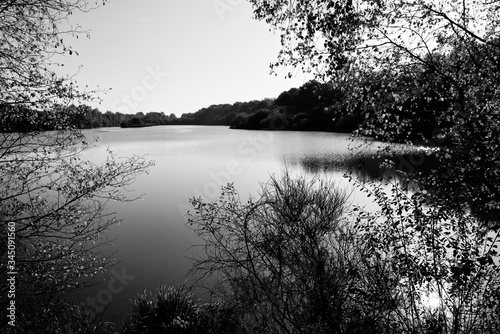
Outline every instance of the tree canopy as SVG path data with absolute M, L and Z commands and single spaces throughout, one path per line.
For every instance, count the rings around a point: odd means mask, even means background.
M 336 2 L 327 0 L 304 1 L 266 0 L 250 0 L 254 7 L 256 18 L 264 21 L 273 26 L 281 36 L 282 49 L 276 65 L 289 64 L 309 70 L 329 78 L 354 68 L 385 69 L 390 68 L 394 70 L 417 63 L 432 65 L 436 55 L 449 53 L 458 43 L 468 43 L 472 41 L 496 48 L 500 46 L 495 40 L 499 32 L 500 17 L 498 1 L 466 1 L 396 0 L 382 1 L 361 0 Z M 442 71 L 443 76 L 449 74 Z
M 99 1 L 93 2 L 86 0 L 56 0 L 40 1 L 30 0 L 26 1 L 14 0 L 3 2 L 0 6 L 0 62 L 0 104 L 27 104 L 36 108 L 49 111 L 54 102 L 61 103 L 72 101 L 76 98 L 85 99 L 89 97 L 86 93 L 78 90 L 75 81 L 70 78 L 59 77 L 55 72 L 55 67 L 63 65 L 54 63 L 53 57 L 58 54 L 72 55 L 76 52 L 64 43 L 64 37 L 70 34 L 80 34 L 84 31 L 79 27 L 72 27 L 68 24 L 66 29 L 61 27 L 72 13 L 76 11 L 87 11 L 98 5 Z M 104 4 L 108 1 L 104 0 L 100 4 Z
M 255 17 L 268 23 L 281 35 L 282 48 L 273 66 L 288 65 L 315 73 L 320 78 L 343 90 L 346 109 L 362 112 L 365 117 L 360 133 L 389 141 L 403 141 L 420 144 L 438 143 L 441 148 L 437 153 L 439 164 L 420 184 L 433 193 L 438 201 L 456 209 L 467 208 L 479 213 L 488 226 L 497 226 L 500 210 L 499 169 L 498 139 L 488 134 L 500 131 L 500 87 L 499 83 L 500 57 L 500 1 L 438 1 L 416 0 L 346 1 L 338 2 L 323 0 L 308 1 L 250 0 L 254 7 Z
M 120 158 L 110 152 L 102 164 L 85 161 L 80 154 L 94 142 L 77 130 L 80 116 L 89 110 L 69 105 L 92 99 L 91 93 L 79 89 L 72 78 L 58 76 L 54 70 L 54 56 L 58 54 L 73 54 L 74 50 L 64 44 L 64 36 L 84 33 L 79 27 L 62 28 L 67 18 L 75 11 L 87 11 L 100 4 L 84 0 L 11 0 L 0 3 L 0 249 L 0 278 L 5 282 L 15 274 L 16 291 L 4 284 L 0 288 L 1 296 L 9 295 L 8 299 L 2 299 L 2 318 L 6 320 L 7 304 L 16 306 L 17 318 L 2 322 L 0 331 L 23 332 L 59 332 L 59 303 L 66 293 L 96 283 L 95 274 L 104 271 L 117 261 L 103 253 L 101 246 L 110 242 L 105 234 L 106 229 L 118 220 L 104 208 L 109 200 L 127 200 L 123 190 L 135 180 L 136 176 L 148 170 L 152 163 L 139 156 Z

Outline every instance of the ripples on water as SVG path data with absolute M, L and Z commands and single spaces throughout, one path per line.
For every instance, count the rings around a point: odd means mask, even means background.
M 345 172 L 350 171 L 361 180 L 375 179 L 381 176 L 397 176 L 394 171 L 397 162 L 378 157 L 376 153 L 380 148 L 380 143 L 359 141 L 353 142 L 348 135 L 342 134 L 315 132 L 284 132 L 229 130 L 225 127 L 183 126 L 164 126 L 158 127 L 131 129 L 110 128 L 84 131 L 88 138 L 98 138 L 97 145 L 86 152 L 84 158 L 95 162 L 104 161 L 107 147 L 120 156 L 145 155 L 157 162 L 148 175 L 141 175 L 132 186 L 131 198 L 143 193 L 142 199 L 129 203 L 114 203 L 109 207 L 123 222 L 112 227 L 108 234 L 116 240 L 112 246 L 104 251 L 116 251 L 116 257 L 122 262 L 115 267 L 118 272 L 124 271 L 131 278 L 119 293 L 113 294 L 106 314 L 127 314 L 132 310 L 128 300 L 145 289 L 153 291 L 161 284 L 176 286 L 184 282 L 186 273 L 189 269 L 193 248 L 199 241 L 185 225 L 185 214 L 189 198 L 200 195 L 206 200 L 216 200 L 218 196 L 217 189 L 226 182 L 233 182 L 243 198 L 257 194 L 261 183 L 267 181 L 270 174 L 283 172 L 285 165 L 292 174 L 304 173 L 326 177 L 343 187 L 351 187 L 344 177 Z M 106 284 L 86 290 L 82 299 L 104 297 Z M 369 205 L 369 201 L 360 193 L 354 193 L 351 201 Z

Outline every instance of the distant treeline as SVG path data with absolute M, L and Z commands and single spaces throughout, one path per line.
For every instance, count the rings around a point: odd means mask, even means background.
M 319 131 L 349 133 L 358 130 L 363 134 L 382 140 L 401 142 L 409 140 L 421 141 L 431 137 L 434 129 L 447 127 L 451 124 L 446 124 L 439 120 L 440 115 L 449 107 L 450 101 L 442 98 L 442 85 L 422 88 L 410 78 L 400 74 L 386 75 L 372 73 L 359 81 L 346 84 L 322 83 L 312 80 L 299 87 L 282 92 L 277 98 L 214 105 L 201 109 L 196 112 L 182 114 L 180 118 L 173 114 L 167 116 L 163 113 L 139 113 L 132 115 L 114 114 L 119 116 L 121 126 L 184 125 L 222 125 L 237 129 L 257 129 L 312 131 Z M 399 120 L 404 124 L 398 132 L 388 129 L 384 119 Z M 353 84 L 363 88 L 364 96 L 355 96 L 352 92 Z M 428 82 L 427 72 L 418 72 L 418 80 Z M 391 85 L 390 89 L 387 83 L 399 82 L 399 85 Z M 380 118 L 381 109 L 384 115 Z M 396 99 L 400 94 L 404 97 Z
M 350 132 L 357 128 L 362 118 L 359 114 L 347 114 L 337 107 L 342 98 L 339 91 L 332 88 L 330 84 L 321 84 L 315 81 L 311 81 L 298 88 L 293 88 L 280 94 L 278 98 L 238 102 L 231 104 L 224 104 L 212 105 L 192 113 L 185 113 L 178 117 L 172 113 L 168 115 L 163 112 L 139 112 L 134 115 L 108 111 L 104 113 L 95 108 L 84 105 L 64 107 L 52 112 L 35 112 L 26 107 L 5 105 L 0 108 L 17 108 L 16 112 L 19 116 L 15 122 L 9 122 L 12 131 L 50 130 L 42 125 L 51 123 L 45 122 L 41 118 L 64 116 L 72 126 L 81 129 L 104 127 L 138 127 L 162 125 L 223 125 L 234 128 L 245 129 L 317 130 L 322 131 Z
M 145 115 L 140 113 L 135 115 L 131 121 L 125 122 L 122 126 L 175 125 L 223 125 L 238 129 L 302 130 L 340 132 L 351 132 L 359 127 L 364 118 L 361 113 L 347 113 L 341 106 L 342 96 L 340 90 L 333 88 L 331 84 L 323 84 L 316 81 L 311 81 L 298 88 L 293 88 L 280 94 L 276 99 L 255 100 L 247 102 L 238 102 L 231 104 L 219 104 L 200 109 L 196 112 L 182 114 L 179 119 L 173 114 L 167 117 L 160 113 L 154 113 L 154 118 L 157 122 L 153 122 L 152 112 Z
M 231 104 L 218 104 L 203 108 L 193 113 L 185 113 L 178 117 L 174 114 L 167 115 L 163 112 L 149 112 L 145 114 L 141 112 L 134 115 L 107 112 L 105 115 L 94 109 L 90 110 L 86 113 L 86 118 L 80 122 L 83 128 L 105 126 L 137 127 L 161 125 L 222 125 L 237 129 L 305 130 L 314 131 L 351 132 L 358 128 L 364 118 L 361 113 L 347 113 L 341 106 L 342 96 L 339 89 L 334 89 L 331 84 L 322 84 L 315 81 L 311 81 L 298 88 L 293 88 L 280 94 L 276 99 L 255 100 L 247 102 L 238 102 Z
M 352 100 L 349 109 L 347 103 L 348 93 L 330 83 L 320 83 L 316 81 L 310 81 L 299 87 L 282 92 L 276 99 L 268 99 L 213 105 L 199 110 L 193 113 L 185 113 L 178 117 L 172 113 L 168 115 L 163 112 L 139 112 L 134 115 L 108 111 L 103 113 L 96 108 L 92 108 L 86 105 L 63 107 L 53 111 L 35 112 L 26 107 L 16 106 L 0 106 L 0 113 L 2 108 L 17 108 L 17 119 L 8 121 L 9 129 L 2 127 L 1 131 L 18 131 L 51 130 L 43 125 L 52 123 L 43 120 L 52 117 L 64 117 L 72 127 L 82 129 L 105 127 L 141 127 L 163 125 L 222 125 L 237 129 L 303 130 L 314 131 L 340 132 L 347 133 L 366 127 L 366 120 L 370 118 L 370 111 L 366 107 L 352 108 Z M 418 124 L 413 124 L 413 130 L 419 133 L 426 130 L 433 121 L 432 111 L 426 118 L 421 111 L 418 115 Z M 405 117 L 407 122 L 416 116 L 414 112 L 405 114 L 405 110 L 415 109 L 415 105 L 396 108 L 392 112 L 388 109 L 388 114 L 395 113 Z M 426 119 L 422 124 L 422 115 Z M 431 110 L 436 109 L 434 105 Z

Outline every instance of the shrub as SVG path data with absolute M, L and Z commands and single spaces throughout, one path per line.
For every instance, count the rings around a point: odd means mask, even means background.
M 219 201 L 208 203 L 196 198 L 190 200 L 196 211 L 189 213 L 189 224 L 204 241 L 204 256 L 195 259 L 192 275 L 204 280 L 211 292 L 225 303 L 233 305 L 241 320 L 242 326 L 248 333 L 382 333 L 386 327 L 382 320 L 395 305 L 391 293 L 392 276 L 385 261 L 367 261 L 367 249 L 358 241 L 350 223 L 343 217 L 348 197 L 346 193 L 331 183 L 314 178 L 309 181 L 305 176 L 293 180 L 287 171 L 281 178 L 271 177 L 270 181 L 262 186 L 259 198 L 242 203 L 232 184 L 223 187 Z
M 357 218 L 355 223 L 359 237 L 370 250 L 368 261 L 379 261 L 382 257 L 389 263 L 396 283 L 389 288 L 398 296 L 393 312 L 387 314 L 387 322 L 390 322 L 397 333 L 498 333 L 500 329 L 500 321 L 498 317 L 500 309 L 500 270 L 494 259 L 498 257 L 499 232 L 483 228 L 478 219 L 469 212 L 455 211 L 444 205 L 439 204 L 418 189 L 412 193 L 404 192 L 399 184 L 392 184 L 388 190 L 379 185 L 369 184 L 360 187 L 374 198 L 379 207 L 378 211 L 372 212 L 356 209 Z
M 220 333 L 234 333 L 234 329 L 236 325 L 230 309 L 224 308 L 217 304 L 202 304 L 197 301 L 194 295 L 183 287 L 176 288 L 160 286 L 155 295 L 146 291 L 136 297 L 132 302 L 133 310 L 124 327 L 123 333 L 163 333 L 201 334 Z

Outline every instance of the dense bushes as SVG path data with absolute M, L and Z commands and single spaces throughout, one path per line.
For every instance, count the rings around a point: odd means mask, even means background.
M 146 291 L 132 300 L 133 310 L 120 329 L 118 325 L 99 321 L 99 317 L 80 309 L 72 316 L 63 312 L 58 318 L 46 312 L 43 326 L 60 330 L 73 328 L 85 333 L 246 333 L 453 333 L 499 333 L 500 321 L 497 316 L 500 309 L 500 269 L 495 263 L 499 234 L 484 230 L 473 215 L 434 204 L 422 191 L 406 192 L 398 184 L 388 187 L 380 185 L 357 183 L 360 189 L 375 199 L 378 209 L 367 211 L 361 207 L 348 205 L 348 195 L 332 183 L 317 178 L 293 177 L 286 173 L 280 177 L 272 177 L 262 188 L 258 197 L 242 202 L 231 183 L 224 187 L 218 201 L 204 203 L 200 197 L 191 200 L 195 211 L 189 212 L 189 226 L 204 240 L 199 257 L 195 258 L 191 274 L 197 287 L 207 287 L 212 298 L 208 303 L 197 299 L 190 289 L 160 287 L 155 294 Z M 41 321 L 30 324 L 37 328 Z M 61 327 L 61 318 L 68 321 Z
M 397 284 L 391 285 L 392 295 L 397 296 L 398 308 L 391 315 L 391 326 L 396 333 L 497 333 L 500 329 L 500 321 L 497 316 L 500 309 L 500 297 L 498 293 L 500 286 L 500 269 L 494 260 L 497 255 L 499 231 L 485 230 L 471 212 L 457 211 L 443 205 L 438 205 L 422 191 L 407 192 L 403 190 L 400 184 L 394 183 L 387 189 L 375 184 L 359 184 L 360 188 L 375 199 L 379 210 L 369 212 L 361 208 L 354 209 L 357 234 L 370 250 L 367 261 L 379 261 L 387 258 L 391 264 L 391 275 Z
M 199 274 L 210 282 L 209 290 L 227 305 L 232 305 L 240 320 L 240 326 L 249 333 L 497 333 L 500 328 L 497 313 L 500 309 L 500 270 L 492 259 L 497 256 L 498 232 L 485 231 L 474 216 L 428 201 L 424 192 L 407 193 L 396 184 L 388 190 L 381 186 L 360 184 L 360 188 L 374 198 L 380 210 L 368 211 L 358 207 L 346 208 L 347 196 L 333 184 L 316 179 L 308 180 L 304 177 L 293 179 L 287 173 L 281 178 L 272 177 L 262 188 L 259 197 L 242 203 L 232 185 L 224 186 L 220 200 L 208 204 L 196 198 L 191 201 L 196 211 L 190 214 L 190 225 L 205 242 L 204 248 L 205 256 L 195 260 L 193 274 Z
M 175 288 L 162 286 L 157 289 L 156 296 L 146 291 L 138 296 L 132 301 L 133 307 L 132 313 L 127 320 L 123 329 L 123 333 L 138 334 L 172 333 L 199 334 L 228 334 L 236 332 L 237 324 L 235 316 L 231 309 L 225 308 L 218 304 L 214 303 L 202 303 L 196 300 L 195 296 L 183 287 Z
M 382 333 L 387 324 L 383 316 L 393 310 L 396 305 L 390 286 L 392 272 L 385 261 L 369 262 L 368 248 L 359 242 L 350 223 L 344 219 L 347 197 L 345 193 L 330 183 L 319 180 L 294 179 L 286 173 L 282 178 L 273 177 L 261 190 L 261 197 L 241 203 L 237 193 L 231 185 L 226 186 L 219 201 L 212 203 L 205 203 L 198 199 L 191 200 L 196 211 L 190 215 L 190 222 L 197 233 L 205 242 L 205 257 L 195 260 L 193 273 L 208 277 L 210 291 L 224 302 L 234 306 L 241 320 L 241 326 L 249 333 Z

